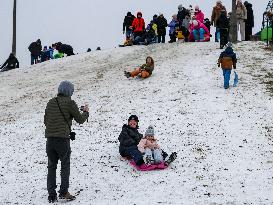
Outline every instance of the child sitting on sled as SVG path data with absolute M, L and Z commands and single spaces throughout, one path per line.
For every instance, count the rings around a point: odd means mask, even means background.
M 154 69 L 154 61 L 152 57 L 148 56 L 146 59 L 146 63 L 144 64 L 140 67 L 131 72 L 129 72 L 125 71 L 124 73 L 127 78 L 133 77 L 133 78 L 137 76 L 141 77 L 142 78 L 147 78 L 152 75 L 152 73 Z
M 167 166 L 173 161 L 174 161 L 176 157 L 176 153 L 172 153 L 168 160 L 167 159 L 164 163 L 163 153 L 160 147 L 157 142 L 157 140 L 154 135 L 154 128 L 151 126 L 149 126 L 146 131 L 144 136 L 140 141 L 138 145 L 138 150 L 144 155 L 145 163 L 148 165 L 159 164 L 163 163 Z

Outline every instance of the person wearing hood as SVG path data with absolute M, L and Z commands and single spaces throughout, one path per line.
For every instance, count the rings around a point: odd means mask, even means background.
M 247 12 L 246 8 L 242 2 L 241 0 L 237 0 L 236 9 L 237 25 L 238 32 L 240 30 L 241 37 L 241 41 L 245 41 L 245 23 L 247 19 Z
M 217 27 L 216 22 L 220 16 L 221 15 L 221 11 L 224 10 L 225 10 L 225 14 L 227 15 L 226 9 L 224 5 L 223 7 L 222 1 L 218 0 L 217 2 L 216 0 L 216 5 L 217 6 L 213 7 L 211 18 L 211 25 L 214 25 L 216 27 L 215 38 L 215 42 L 219 42 L 220 36 L 220 29 Z
M 195 20 L 192 21 L 192 26 L 191 24 L 190 29 L 192 32 L 193 37 L 195 42 L 200 42 L 209 41 L 210 35 L 210 33 L 208 29 L 204 24 L 199 21 L 195 19 Z
M 8 71 L 16 68 L 19 68 L 19 62 L 13 53 L 11 53 L 8 58 L 0 68 L 0 72 Z
M 158 19 L 157 17 L 157 22 L 158 38 L 158 43 L 165 43 L 166 29 L 166 28 L 168 25 L 167 21 L 163 14 L 161 13 L 160 12 Z
M 41 54 L 42 48 L 41 41 L 39 38 L 36 42 L 32 42 L 29 46 L 28 48 L 31 54 L 31 65 L 35 64 L 39 62 L 39 60 L 38 60 Z
M 57 194 L 55 189 L 57 188 L 56 181 L 56 172 L 58 161 L 59 159 L 61 162 L 61 183 L 59 193 L 59 199 L 74 200 L 75 196 L 71 195 L 68 191 L 69 186 L 70 164 L 71 151 L 70 144 L 70 139 L 73 140 L 75 139 L 75 133 L 71 132 L 72 120 L 74 119 L 77 123 L 82 124 L 88 119 L 89 115 L 89 109 L 88 105 L 83 106 L 82 111 L 82 114 L 79 110 L 78 106 L 75 101 L 71 99 L 74 92 L 74 86 L 71 82 L 67 81 L 62 81 L 58 88 L 58 93 L 57 97 L 50 99 L 46 107 L 44 117 L 45 132 L 45 136 L 47 140 L 46 145 L 46 151 L 48 159 L 47 189 L 48 191 L 48 200 L 51 204 L 57 201 Z
M 220 49 L 223 49 L 224 47 L 228 42 L 229 25 L 229 21 L 226 15 L 225 14 L 225 10 L 222 10 L 222 12 L 220 16 L 217 20 L 216 22 L 216 26 L 220 29 Z
M 129 27 L 131 27 L 133 22 L 135 18 L 134 14 L 133 16 L 131 12 L 128 12 L 124 19 L 123 26 L 123 34 L 126 33 L 126 37 L 130 37 L 132 33 L 132 29 Z
M 183 22 L 183 20 L 184 20 L 186 16 L 190 16 L 190 14 L 189 10 L 183 7 L 181 3 L 178 7 L 178 12 L 176 16 L 177 16 L 177 19 L 179 23 L 179 26 L 181 26 Z
M 204 22 L 204 14 L 200 9 L 198 5 L 196 6 L 195 7 L 195 14 L 196 20 L 201 21 L 199 22 Z
M 140 12 L 138 12 L 137 15 L 136 19 L 135 17 L 132 24 L 130 28 L 132 29 L 134 34 L 134 38 L 136 38 L 138 36 L 142 36 L 145 31 L 145 22 L 143 18 L 142 17 L 142 13 Z
M 232 47 L 231 43 L 228 43 L 227 46 L 227 48 L 221 53 L 219 58 L 218 61 L 218 67 L 222 66 L 221 67 L 223 71 L 224 81 L 224 88 L 227 89 L 229 88 L 229 84 L 231 72 L 232 69 L 236 69 L 237 60 L 236 55 L 233 50 Z
M 245 23 L 245 40 L 248 41 L 250 40 L 250 36 L 252 35 L 252 30 L 254 26 L 254 16 L 252 6 L 252 4 L 246 1 L 245 0 L 244 4 L 246 8 L 247 12 L 247 19 Z

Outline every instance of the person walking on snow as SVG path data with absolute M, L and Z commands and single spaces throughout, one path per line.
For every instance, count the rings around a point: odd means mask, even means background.
M 214 25 L 216 27 L 215 38 L 215 42 L 219 42 L 220 34 L 220 30 L 217 26 L 216 23 L 218 19 L 220 16 L 222 10 L 225 10 L 225 14 L 227 15 L 226 9 L 225 6 L 223 6 L 222 2 L 218 0 L 215 7 L 213 7 L 211 18 L 211 25 Z
M 242 2 L 243 1 L 239 0 L 237 2 L 236 9 L 237 25 L 238 32 L 240 30 L 241 37 L 241 41 L 245 41 L 245 22 L 247 19 L 247 12 L 246 8 Z
M 154 61 L 152 57 L 148 56 L 146 59 L 146 63 L 141 66 L 133 71 L 131 72 L 129 72 L 125 71 L 124 73 L 127 78 L 133 77 L 133 78 L 137 76 L 141 77 L 142 78 L 147 78 L 151 76 L 154 69 Z
M 19 62 L 13 53 L 11 53 L 8 58 L 0 68 L 0 72 L 8 71 L 16 68 L 19 68 Z
M 55 189 L 57 188 L 56 181 L 56 172 L 58 161 L 59 159 L 61 162 L 61 183 L 59 193 L 59 199 L 74 200 L 75 196 L 71 195 L 68 191 L 69 186 L 70 164 L 71 151 L 70 144 L 70 139 L 73 140 L 75 139 L 75 133 L 71 132 L 71 127 L 73 118 L 78 123 L 82 124 L 88 119 L 89 115 L 89 109 L 87 104 L 83 108 L 83 113 L 80 112 L 76 103 L 70 98 L 73 94 L 74 90 L 74 86 L 71 82 L 67 81 L 62 81 L 58 88 L 58 93 L 57 97 L 52 98 L 47 104 L 45 111 L 44 120 L 45 128 L 45 136 L 47 140 L 46 145 L 46 151 L 48 159 L 48 168 L 47 181 L 48 199 L 49 203 L 53 203 L 57 201 L 57 194 Z
M 229 88 L 229 84 L 232 67 L 234 69 L 236 69 L 237 60 L 236 55 L 233 50 L 231 44 L 232 43 L 228 43 L 227 48 L 221 53 L 219 58 L 218 61 L 218 67 L 222 66 L 221 67 L 223 71 L 224 81 L 224 88 L 227 89 Z

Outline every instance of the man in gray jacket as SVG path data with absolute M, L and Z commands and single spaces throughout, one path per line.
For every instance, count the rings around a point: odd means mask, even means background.
M 74 91 L 74 86 L 71 82 L 67 81 L 62 81 L 59 86 L 57 97 L 52 98 L 47 104 L 44 117 L 44 123 L 46 127 L 45 132 L 45 136 L 47 139 L 46 146 L 46 150 L 48 158 L 48 170 L 47 181 L 48 199 L 49 203 L 53 203 L 57 200 L 56 187 L 56 172 L 58 161 L 59 159 L 61 162 L 61 184 L 59 192 L 59 199 L 74 200 L 75 196 L 71 195 L 68 191 L 69 186 L 70 164 L 70 156 L 71 152 L 70 143 L 70 138 L 72 139 L 73 135 L 71 132 L 71 127 L 73 118 L 78 123 L 82 124 L 88 119 L 89 115 L 89 109 L 86 104 L 83 108 L 83 113 L 80 112 L 76 102 L 71 99 Z

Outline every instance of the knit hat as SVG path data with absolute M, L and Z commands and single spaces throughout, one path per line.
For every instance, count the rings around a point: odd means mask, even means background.
M 150 125 L 147 129 L 145 133 L 145 136 L 154 136 L 154 128 Z
M 74 86 L 71 82 L 67 81 L 62 81 L 59 86 L 58 89 L 58 94 L 65 95 L 63 96 L 71 97 L 73 94 L 74 90 Z
M 178 10 L 182 10 L 183 8 L 182 4 L 181 3 L 178 7 Z
M 196 5 L 195 8 L 196 11 L 199 11 L 200 10 L 198 5 Z
M 226 47 L 231 47 L 232 49 L 232 43 L 230 42 L 229 41 L 226 45 Z
M 128 118 L 128 122 L 131 120 L 136 120 L 134 121 L 139 122 L 139 120 L 137 116 L 136 115 L 132 115 Z

